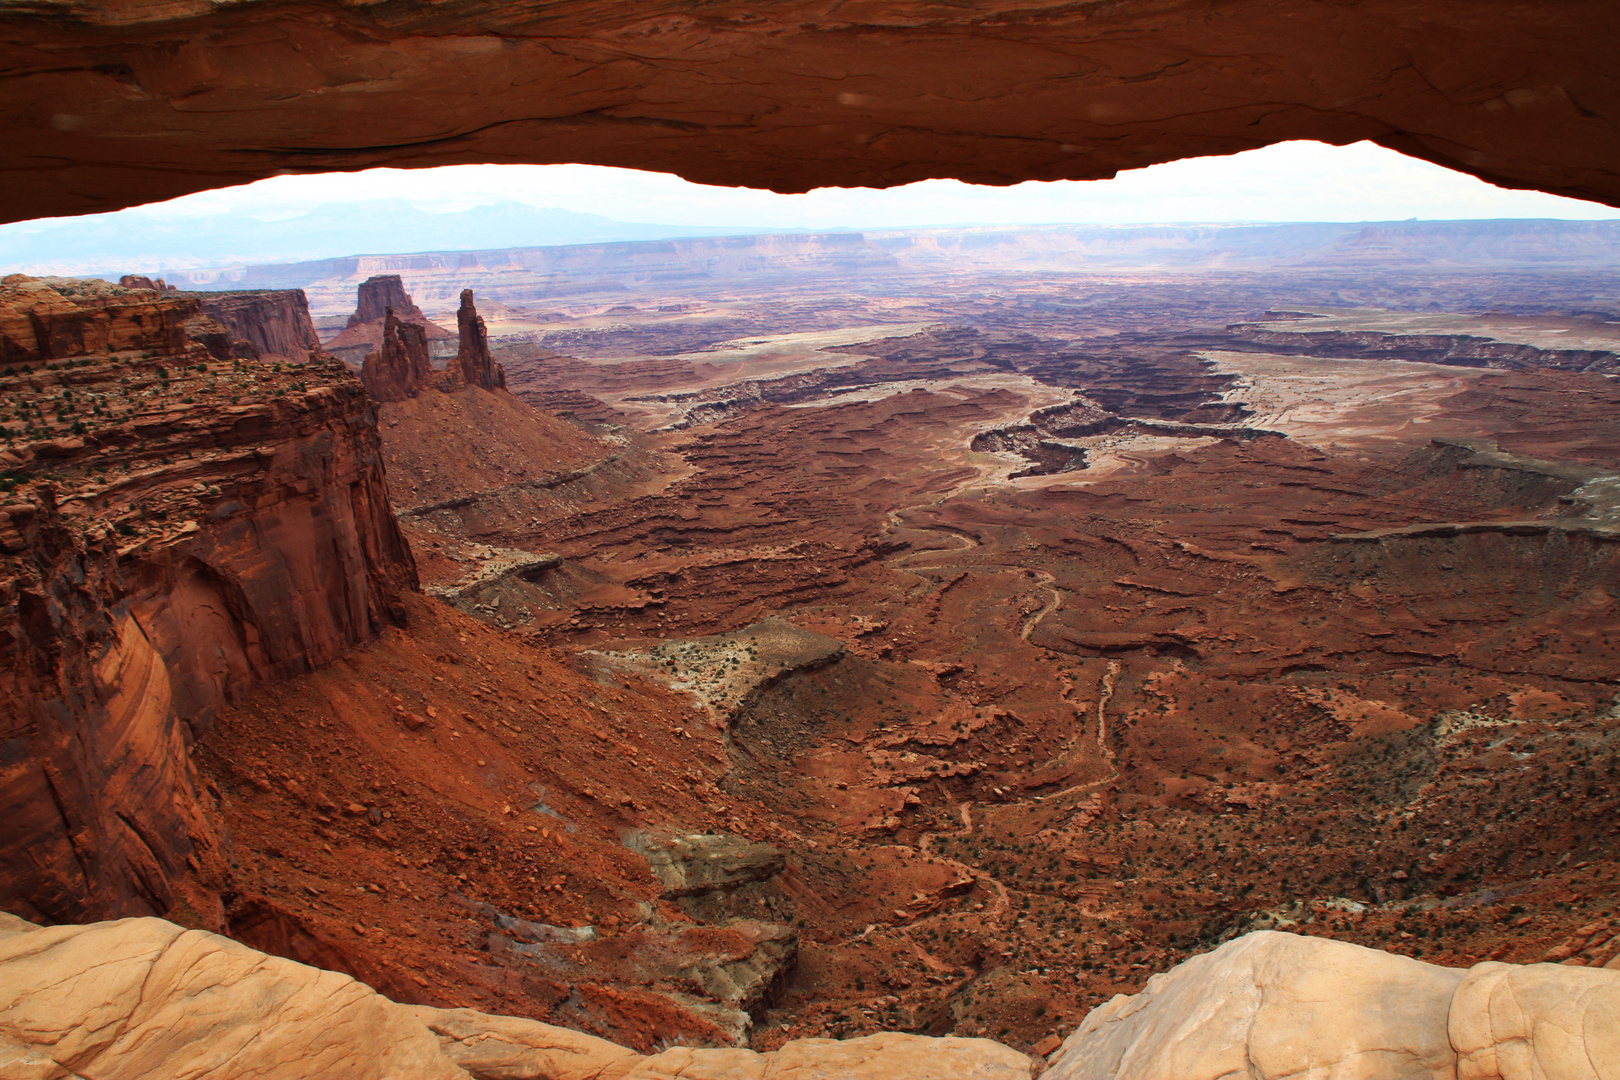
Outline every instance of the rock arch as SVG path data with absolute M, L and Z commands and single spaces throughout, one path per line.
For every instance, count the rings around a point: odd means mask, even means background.
M 1086 179 L 1186 156 L 1230 153 L 1289 139 L 1370 140 L 1495 182 L 1620 204 L 1620 92 L 1610 48 L 1620 37 L 1620 6 L 1599 0 L 1093 0 L 993 0 L 965 5 L 910 0 L 596 4 L 578 0 L 386 0 L 337 4 L 307 0 L 35 0 L 4 11 L 0 143 L 7 146 L 4 219 L 101 211 L 288 172 L 485 162 L 584 162 L 673 172 L 697 181 L 798 191 L 825 185 L 892 185 L 935 176 L 999 185 L 1029 179 Z

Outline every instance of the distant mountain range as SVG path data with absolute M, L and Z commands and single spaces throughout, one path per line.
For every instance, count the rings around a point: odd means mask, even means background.
M 1620 219 L 1590 221 L 1553 219 L 1486 219 L 1446 221 L 1173 225 L 1071 225 L 868 231 L 866 237 L 911 268 L 963 266 L 1106 268 L 1113 269 L 1235 269 L 1359 267 L 1487 269 L 1496 268 L 1579 268 L 1620 267 Z
M 180 269 L 315 260 L 361 252 L 414 252 L 523 246 L 540 246 L 793 231 L 730 225 L 688 226 L 618 221 L 600 215 L 508 202 L 478 206 L 462 212 L 430 213 L 400 200 L 324 205 L 299 216 L 271 222 L 228 214 L 177 217 L 154 209 L 0 225 L 0 271 L 110 276 L 128 272 L 162 275 Z
M 402 202 L 325 207 L 287 222 L 268 223 L 225 217 L 186 222 L 189 250 L 256 250 L 313 243 L 309 235 L 320 231 L 322 246 L 375 252 L 309 259 L 253 258 L 182 267 L 93 252 L 150 250 L 175 240 L 178 224 L 149 219 L 118 237 L 99 236 L 95 217 L 0 227 L 0 264 L 33 272 L 116 278 L 126 272 L 165 276 L 171 284 L 190 289 L 303 288 L 316 315 L 352 311 L 355 285 L 374 273 L 400 273 L 420 304 L 452 308 L 461 287 L 507 302 L 709 280 L 833 274 L 853 281 L 863 275 L 964 270 L 1044 271 L 1341 269 L 1620 270 L 1620 220 L 1514 219 L 1337 223 L 992 226 L 853 231 L 701 229 L 615 221 L 602 216 L 504 203 L 453 214 L 428 214 Z
M 431 310 L 453 308 L 460 288 L 473 288 L 482 297 L 513 303 L 588 293 L 681 286 L 695 281 L 793 276 L 834 276 L 853 281 L 870 274 L 1002 270 L 1016 272 L 1262 270 L 1620 270 L 1620 221 L 1500 220 L 1230 225 L 968 227 L 822 233 L 764 233 L 583 244 L 518 246 L 370 255 L 171 271 L 168 281 L 189 289 L 302 288 L 317 315 L 351 311 L 358 282 L 376 273 L 399 273 L 418 302 Z

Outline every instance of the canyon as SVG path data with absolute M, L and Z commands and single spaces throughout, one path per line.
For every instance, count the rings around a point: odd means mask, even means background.
M 23 1075 L 685 1076 L 1602 1077 L 1614 1072 L 1620 921 L 1614 901 L 1620 744 L 1613 633 L 1620 470 L 1611 225 L 1449 223 L 1241 229 L 912 230 L 359 257 L 315 267 L 218 267 L 201 280 L 0 279 L 0 870 L 0 1057 Z M 585 162 L 796 192 L 836 184 L 1073 179 L 1295 139 L 1375 142 L 1501 184 L 1617 203 L 1613 5 L 1163 0 L 1041 5 L 555 5 L 42 0 L 4 10 L 8 220 L 109 209 L 274 175 L 465 162 Z
M 1129 996 L 1265 933 L 1455 969 L 1523 964 L 1620 980 L 1620 914 L 1614 907 L 1617 707 L 1612 636 L 1620 481 L 1614 290 L 1601 270 L 1022 272 L 1005 266 L 850 283 L 809 268 L 771 278 L 658 278 L 571 302 L 417 301 L 400 279 L 371 285 L 350 317 L 286 321 L 298 295 L 248 305 L 288 340 L 344 334 L 383 307 L 380 346 L 358 363 L 264 355 L 201 308 L 235 296 L 54 279 L 5 279 L 7 636 L 11 743 L 4 802 L 25 827 L 5 853 L 6 909 L 46 924 L 151 915 L 366 984 L 406 1009 L 467 1010 L 610 1041 L 621 1056 L 732 1046 L 771 1056 L 900 1037 L 970 1040 L 1084 1076 Z M 428 349 L 428 322 L 458 326 L 456 354 Z M 1165 1019 L 1130 1039 L 1148 1054 Z

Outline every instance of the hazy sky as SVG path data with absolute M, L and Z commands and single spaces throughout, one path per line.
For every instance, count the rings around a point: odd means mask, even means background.
M 1225 158 L 1190 159 L 1132 171 L 1107 181 L 1030 183 L 996 189 L 936 179 L 893 189 L 823 189 L 799 195 L 696 185 L 668 175 L 581 165 L 494 165 L 281 177 L 112 213 L 0 225 L 0 273 L 70 274 L 171 273 L 187 269 L 384 253 L 599 242 L 796 229 L 864 229 L 957 225 L 1275 222 L 1345 222 L 1519 217 L 1620 218 L 1614 208 L 1531 192 L 1511 191 L 1365 143 L 1342 148 L 1296 141 Z
M 452 211 L 503 200 L 605 215 L 620 220 L 682 225 L 728 225 L 794 228 L 874 228 L 947 224 L 1286 221 L 1341 221 L 1515 217 L 1602 218 L 1620 216 L 1614 208 L 1532 192 L 1511 191 L 1366 143 L 1345 147 L 1294 141 L 1225 158 L 1190 159 L 1127 172 L 1110 181 L 1027 183 L 1001 189 L 936 179 L 893 189 L 821 189 L 802 195 L 699 186 L 668 175 L 581 165 L 527 166 L 459 166 L 425 170 L 376 169 L 360 173 L 278 177 L 231 189 L 196 194 L 141 209 L 148 214 L 233 213 L 261 218 L 292 217 L 316 205 L 395 197 L 432 211 Z

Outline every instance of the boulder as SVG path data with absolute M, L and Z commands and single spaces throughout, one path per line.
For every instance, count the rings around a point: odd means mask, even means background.
M 442 1053 L 438 1039 L 406 1010 L 349 977 L 263 954 L 225 938 L 148 917 L 18 932 L 21 921 L 7 915 L 10 932 L 0 943 L 0 1075 L 41 1080 L 75 1077 L 119 1080 L 169 1076 L 251 1077 L 340 1076 L 353 1080 L 413 1077 L 422 1080 L 465 1080 L 467 1074 Z
M 1620 971 L 1551 964 L 1521 966 L 1490 962 L 1472 968 L 1453 997 L 1448 1034 L 1458 1055 L 1457 1080 L 1612 1080 L 1620 1075 Z
M 666 898 L 688 897 L 714 891 L 734 888 L 751 882 L 764 881 L 785 869 L 785 853 L 772 846 L 722 834 L 693 834 L 676 838 L 665 846 L 646 849 L 645 854 L 651 869 L 660 882 L 662 895 Z
M 1150 979 L 1140 994 L 1118 996 L 1092 1011 L 1052 1058 L 1047 1080 L 1277 1080 L 1299 1077 L 1350 1080 L 1595 1080 L 1620 1077 L 1620 972 L 1545 964 L 1524 967 L 1487 962 L 1470 969 L 1450 969 L 1342 942 L 1264 930 L 1246 935 Z

